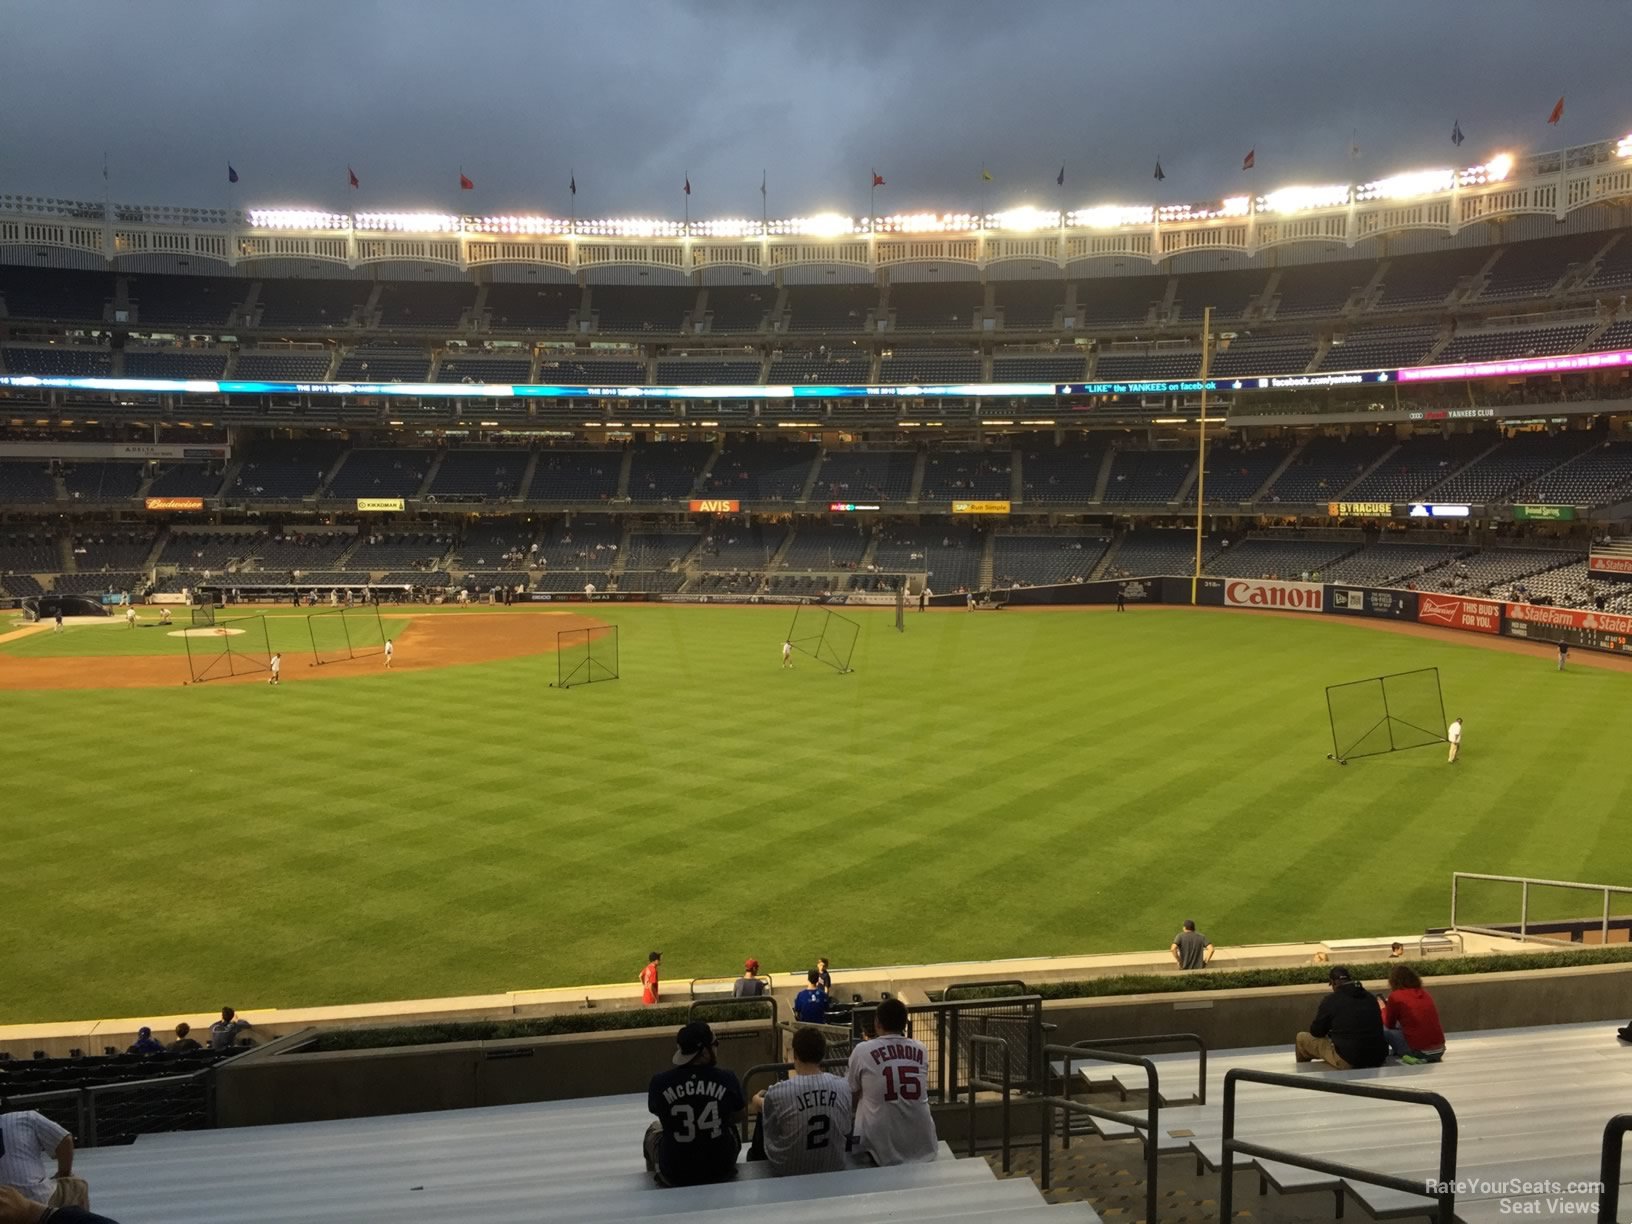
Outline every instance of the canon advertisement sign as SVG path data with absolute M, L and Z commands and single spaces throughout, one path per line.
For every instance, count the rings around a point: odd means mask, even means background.
M 1323 612 L 1325 588 L 1322 584 L 1268 580 L 1231 579 L 1225 582 L 1225 606 L 1310 612 Z

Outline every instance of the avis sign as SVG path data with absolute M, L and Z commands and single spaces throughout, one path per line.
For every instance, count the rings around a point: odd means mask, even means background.
M 1443 626 L 1466 631 L 1493 634 L 1501 633 L 1503 605 L 1494 601 L 1428 593 L 1419 596 L 1417 615 L 1419 623 Z
M 740 511 L 740 500 L 734 499 L 690 499 L 689 504 L 690 513 L 736 513 Z
M 1225 606 L 1310 612 L 1323 612 L 1325 588 L 1322 584 L 1268 580 L 1231 579 L 1224 584 Z

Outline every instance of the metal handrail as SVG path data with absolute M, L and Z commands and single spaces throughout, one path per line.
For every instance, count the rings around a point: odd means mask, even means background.
M 1197 1105 L 1205 1105 L 1207 1090 L 1207 1045 L 1201 1036 L 1191 1033 L 1168 1033 L 1145 1036 L 1131 1036 L 1114 1038 L 1090 1039 L 1072 1043 L 1073 1048 L 1086 1048 L 1102 1049 L 1132 1045 L 1167 1044 L 1193 1044 L 1199 1054 L 1198 1087 L 1193 1103 Z
M 1070 1045 L 1043 1045 L 1043 1094 L 1037 1099 L 1044 1109 L 1041 1141 L 1040 1184 L 1045 1191 L 1051 1187 L 1051 1151 L 1055 1109 L 1061 1109 L 1068 1115 L 1074 1112 L 1123 1124 L 1146 1133 L 1146 1224 L 1158 1224 L 1158 1143 L 1160 1102 L 1155 1065 L 1147 1058 Z M 1072 1100 L 1070 1096 L 1072 1063 L 1077 1060 L 1114 1062 L 1144 1068 L 1147 1078 L 1148 1108 L 1144 1117 Z M 1061 1055 L 1063 1096 L 1057 1097 L 1048 1093 L 1048 1083 L 1052 1070 L 1048 1060 L 1051 1055 Z M 1062 1147 L 1070 1147 L 1069 1127 L 1062 1136 Z
M 1605 1126 L 1601 1152 L 1599 1205 L 1596 1218 L 1602 1224 L 1615 1224 L 1618 1215 L 1620 1183 L 1624 1138 L 1627 1132 L 1632 1130 L 1632 1113 L 1611 1116 Z
M 1507 875 L 1457 871 L 1452 873 L 1452 889 L 1450 931 L 1458 930 L 1509 938 L 1515 937 L 1513 931 L 1457 922 L 1459 885 L 1463 879 L 1521 885 L 1518 939 L 1565 945 L 1571 941 L 1553 939 L 1547 936 L 1529 933 L 1529 898 L 1531 885 L 1601 894 L 1602 902 L 1600 920 L 1601 940 L 1607 943 L 1611 916 L 1611 897 L 1615 894 L 1632 896 L 1632 887 Z
M 1219 1218 L 1226 1221 L 1233 1216 L 1234 1156 L 1238 1153 L 1328 1174 L 1349 1181 L 1357 1181 L 1435 1200 L 1434 1215 L 1439 1224 L 1454 1224 L 1455 1182 L 1459 1127 L 1451 1104 L 1439 1093 L 1383 1087 L 1379 1085 L 1235 1068 L 1225 1073 L 1224 1090 Z M 1235 1138 L 1237 1084 L 1244 1082 L 1432 1107 L 1439 1116 L 1441 1128 L 1437 1193 L 1430 1193 L 1422 1182 Z
M 994 1082 L 974 1074 L 974 1060 L 971 1058 L 971 1071 L 966 1080 L 969 1091 L 968 1123 L 969 1137 L 969 1157 L 976 1157 L 976 1112 L 977 1090 L 996 1091 L 1001 1092 L 1002 1169 L 1005 1174 L 1011 1172 L 1011 1119 L 1012 1085 L 1008 1054 L 1008 1043 L 1001 1038 L 974 1034 L 969 1040 L 972 1048 L 982 1046 L 994 1046 L 1003 1052 L 1001 1080 Z
M 1028 991 L 1027 983 L 1019 979 L 996 979 L 992 980 L 957 982 L 950 983 L 943 989 L 941 1002 L 955 1002 L 953 996 L 955 991 L 1000 988 L 1011 989 L 1015 995 L 1026 995 Z

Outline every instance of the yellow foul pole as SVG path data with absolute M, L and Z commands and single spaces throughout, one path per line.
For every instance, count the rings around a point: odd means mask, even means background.
M 1191 604 L 1196 604 L 1200 576 L 1202 571 L 1203 525 L 1205 500 L 1206 426 L 1207 422 L 1208 398 L 1206 386 L 1210 368 L 1211 326 L 1212 306 L 1204 308 L 1200 378 L 1202 382 L 1197 477 L 1197 505 L 1195 525 L 1195 552 L 1191 591 Z

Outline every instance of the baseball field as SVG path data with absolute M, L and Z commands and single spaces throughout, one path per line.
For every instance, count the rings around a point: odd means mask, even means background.
M 1411 932 L 1446 920 L 1453 869 L 1628 883 L 1632 673 L 1576 661 L 1563 675 L 1543 648 L 1386 630 L 1331 618 L 1182 609 L 912 614 L 897 634 L 891 610 L 845 612 L 861 624 L 851 675 L 801 656 L 781 668 L 784 608 L 598 606 L 567 611 L 385 611 L 398 662 L 388 674 L 376 656 L 314 668 L 305 619 L 287 608 L 268 616 L 266 632 L 285 653 L 283 677 L 187 685 L 186 643 L 144 608 L 142 628 L 80 624 L 0 639 L 6 873 L 0 1023 L 370 1001 L 633 979 L 654 947 L 669 979 L 731 975 L 749 954 L 778 970 L 830 955 L 836 967 L 1162 947 L 1186 916 L 1221 944 Z M 1451 767 L 1438 746 L 1334 766 L 1323 689 L 1329 683 L 1428 666 L 1441 669 L 1447 714 L 1466 719 L 1464 760 Z M 583 612 L 620 627 L 620 680 L 554 690 L 556 630 L 589 623 Z

